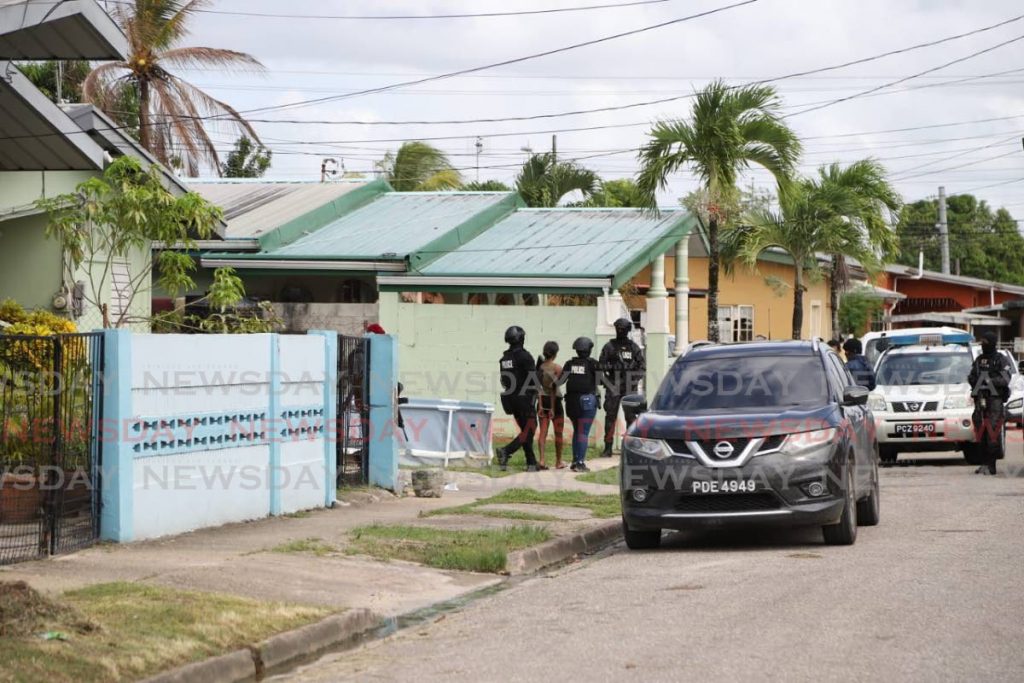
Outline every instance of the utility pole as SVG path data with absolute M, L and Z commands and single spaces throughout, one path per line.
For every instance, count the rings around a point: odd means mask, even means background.
M 56 60 L 56 82 L 55 86 L 56 104 L 60 105 L 62 103 L 63 95 L 62 91 L 63 71 L 63 62 L 60 60 Z
M 476 181 L 479 182 L 479 176 L 480 156 L 483 149 L 483 145 L 482 138 L 478 136 L 475 143 L 476 155 Z
M 552 153 L 553 161 L 557 162 L 557 135 L 553 133 L 552 138 Z
M 936 226 L 939 231 L 941 246 L 941 265 L 943 274 L 950 274 L 950 255 L 946 200 L 945 188 L 941 185 L 938 189 L 938 222 Z

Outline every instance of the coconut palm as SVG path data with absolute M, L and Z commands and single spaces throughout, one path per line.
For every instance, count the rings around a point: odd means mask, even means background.
M 902 204 L 901 197 L 887 179 L 884 167 L 875 160 L 865 159 L 843 167 L 835 163 L 820 168 L 818 182 L 822 187 L 834 190 L 828 194 L 840 201 L 842 205 L 834 207 L 833 224 L 843 221 L 851 222 L 860 227 L 863 251 L 875 257 L 862 264 L 870 271 L 874 270 L 885 257 L 894 254 L 898 249 L 898 238 L 892 226 L 896 225 Z M 839 313 L 841 293 L 849 287 L 849 269 L 845 253 L 830 253 L 832 263 L 830 271 L 830 297 L 833 337 L 839 332 Z
M 459 189 L 463 191 L 488 192 L 512 192 L 512 188 L 503 182 L 495 180 L 488 180 L 484 181 L 473 181 L 463 184 Z
M 458 189 L 462 184 L 462 178 L 458 171 L 453 168 L 446 154 L 439 149 L 425 142 L 419 141 L 410 141 L 402 144 L 396 153 L 388 152 L 382 160 L 375 165 L 396 191 L 432 191 Z
M 558 161 L 555 154 L 549 152 L 534 154 L 526 161 L 516 179 L 516 189 L 529 207 L 555 207 L 568 194 L 579 191 L 585 198 L 592 196 L 600 187 L 600 180 L 597 174 L 571 161 Z
M 792 337 L 797 340 L 802 336 L 803 320 L 803 298 L 809 275 L 820 273 L 817 258 L 818 254 L 837 254 L 867 262 L 871 260 L 873 252 L 864 238 L 860 227 L 855 222 L 835 218 L 854 212 L 860 200 L 846 190 L 818 179 L 806 179 L 788 185 L 779 197 L 780 211 L 776 212 L 764 207 L 751 210 L 743 215 L 739 225 L 727 229 L 723 236 L 726 252 L 734 254 L 749 266 L 754 267 L 763 252 L 773 248 L 784 250 L 794 260 Z
M 779 117 L 780 100 L 774 88 L 767 86 L 728 87 L 723 81 L 715 81 L 696 94 L 690 120 L 666 120 L 656 123 L 649 134 L 650 138 L 640 151 L 641 169 L 636 180 L 647 207 L 655 209 L 656 193 L 667 188 L 669 177 L 680 169 L 688 168 L 700 179 L 703 191 L 699 201 L 700 212 L 706 217 L 709 248 L 708 275 L 708 339 L 718 342 L 718 301 L 720 258 L 719 228 L 727 224 L 736 211 L 730 208 L 737 204 L 737 179 L 740 172 L 753 164 L 759 165 L 771 172 L 780 184 L 785 184 L 802 150 L 797 136 Z
M 250 55 L 232 50 L 206 47 L 180 47 L 179 43 L 188 35 L 188 23 L 195 13 L 210 4 L 210 0 L 135 0 L 115 4 L 112 14 L 128 38 L 129 56 L 128 61 L 107 63 L 93 69 L 82 85 L 83 99 L 96 105 L 118 120 L 118 105 L 123 99 L 123 88 L 126 83 L 137 88 L 139 103 L 138 119 L 140 143 L 165 165 L 180 165 L 191 175 L 196 175 L 203 164 L 220 170 L 220 159 L 206 128 L 207 123 L 219 124 L 259 142 L 259 138 L 249 123 L 231 106 L 213 97 L 174 74 L 170 69 L 202 66 L 262 71 L 263 65 Z

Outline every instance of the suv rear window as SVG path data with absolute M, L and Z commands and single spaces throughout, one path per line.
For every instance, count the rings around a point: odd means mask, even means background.
M 972 366 L 972 357 L 970 353 L 959 352 L 953 353 L 891 354 L 882 358 L 877 370 L 876 384 L 886 386 L 929 385 L 959 384 L 966 383 Z
M 660 386 L 652 406 L 652 410 L 698 412 L 803 408 L 819 407 L 829 402 L 826 374 L 820 358 L 813 356 L 787 356 L 720 357 L 679 362 L 675 364 Z

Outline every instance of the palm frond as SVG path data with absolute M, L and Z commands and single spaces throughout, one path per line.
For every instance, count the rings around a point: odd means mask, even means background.
M 248 54 L 232 50 L 204 47 L 186 47 L 168 50 L 160 54 L 160 61 L 170 66 L 186 69 L 211 66 L 240 71 L 264 71 L 265 67 L 260 61 Z

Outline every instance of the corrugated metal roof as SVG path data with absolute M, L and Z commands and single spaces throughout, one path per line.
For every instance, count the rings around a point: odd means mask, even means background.
M 8 79 L 3 77 L 8 71 L 9 62 L 0 61 L 0 170 L 26 171 L 49 170 L 97 170 L 103 168 L 103 150 L 63 111 L 46 97 L 19 71 L 11 65 Z
M 440 238 L 481 213 L 509 200 L 510 193 L 465 192 L 413 193 L 390 192 L 380 195 L 370 203 L 343 216 L 316 231 L 273 251 L 272 257 L 296 258 L 340 259 L 401 258 L 407 256 Z
M 315 209 L 331 202 L 353 190 L 368 184 L 363 182 L 193 182 L 188 187 L 212 203 L 222 208 L 227 225 L 225 239 L 242 239 L 259 237 Z
M 528 209 L 515 212 L 464 246 L 439 258 L 421 270 L 424 275 L 554 276 L 563 277 L 603 277 L 616 275 L 658 242 L 670 235 L 688 215 L 684 210 L 665 210 L 657 217 L 637 209 Z M 678 229 L 679 236 L 687 231 Z
M 127 40 L 115 21 L 93 0 L 0 0 L 0 58 L 22 60 L 67 59 L 102 60 L 122 60 L 126 58 Z

